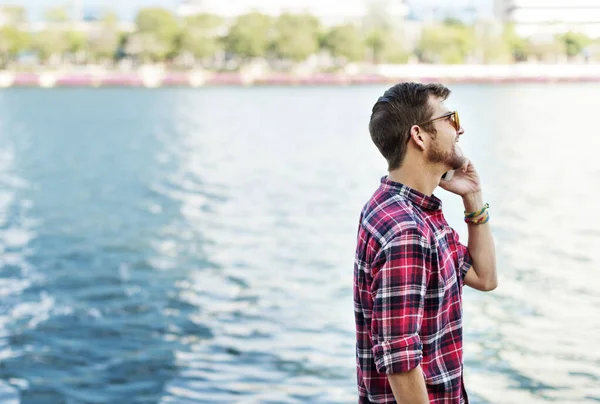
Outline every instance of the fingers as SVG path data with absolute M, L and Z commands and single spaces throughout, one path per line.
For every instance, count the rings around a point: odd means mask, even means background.
M 471 163 L 469 159 L 467 158 L 465 158 L 465 161 L 462 168 L 461 169 L 462 172 L 465 173 L 468 171 L 469 166 Z

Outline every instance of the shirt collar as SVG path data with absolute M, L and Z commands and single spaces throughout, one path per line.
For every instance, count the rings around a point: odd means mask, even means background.
M 381 180 L 381 187 L 382 189 L 391 193 L 400 195 L 406 199 L 426 210 L 436 211 L 442 209 L 442 203 L 440 199 L 433 195 L 432 196 L 428 196 L 403 184 L 389 180 L 385 175 Z

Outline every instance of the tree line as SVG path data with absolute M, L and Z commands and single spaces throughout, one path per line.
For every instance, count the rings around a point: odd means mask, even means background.
M 265 59 L 275 68 L 285 69 L 314 57 L 325 57 L 333 67 L 342 67 L 351 62 L 382 63 L 400 64 L 409 62 L 458 64 L 465 63 L 512 63 L 530 60 L 557 61 L 589 56 L 588 46 L 598 44 L 598 40 L 587 37 L 581 33 L 569 32 L 541 42 L 519 37 L 512 26 L 479 22 L 468 24 L 452 19 L 423 26 L 416 40 L 408 43 L 405 26 L 389 19 L 383 10 L 371 10 L 362 21 L 334 26 L 324 26 L 318 18 L 309 14 L 282 14 L 278 18 L 253 11 L 230 20 L 211 14 L 199 14 L 181 19 L 167 9 L 155 7 L 139 9 L 132 30 L 123 31 L 116 13 L 109 10 L 102 12 L 97 20 L 86 25 L 88 29 L 77 28 L 66 9 L 60 7 L 48 9 L 45 14 L 45 30 L 33 33 L 28 23 L 25 8 L 17 6 L 6 6 L 0 9 L 6 23 L 0 29 L 0 55 L 2 67 L 16 64 L 25 55 L 33 55 L 39 64 L 112 64 L 126 58 L 142 63 L 164 62 L 174 66 L 188 67 L 199 66 L 212 69 L 235 68 L 258 58 Z

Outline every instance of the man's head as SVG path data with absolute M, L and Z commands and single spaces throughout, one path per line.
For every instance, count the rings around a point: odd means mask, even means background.
M 406 158 L 407 153 L 414 153 L 427 164 L 443 166 L 448 169 L 459 169 L 464 163 L 465 159 L 456 144 L 459 135 L 463 133 L 463 128 L 454 123 L 455 115 L 450 115 L 443 102 L 448 98 L 451 93 L 449 89 L 440 84 L 400 83 L 387 90 L 384 95 L 379 99 L 373 108 L 369 128 L 372 140 L 386 160 L 390 171 L 400 168 Z

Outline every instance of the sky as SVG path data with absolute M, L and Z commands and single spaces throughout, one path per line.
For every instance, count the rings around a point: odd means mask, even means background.
M 180 0 L 79 0 L 83 2 L 86 8 L 103 8 L 108 7 L 117 11 L 122 19 L 127 20 L 133 20 L 137 9 L 150 6 L 159 6 L 175 10 Z M 453 13 L 460 13 L 466 6 L 474 6 L 484 14 L 488 16 L 491 12 L 493 0 L 408 0 L 407 3 L 418 17 L 435 8 L 445 10 L 452 10 Z M 49 7 L 68 4 L 72 4 L 72 0 L 0 0 L 0 5 L 24 5 L 28 10 L 30 20 L 37 21 L 41 19 L 43 15 L 43 10 Z M 325 3 L 340 4 L 357 3 L 366 1 L 368 0 L 298 0 L 298 3 L 302 3 L 308 5 L 317 3 L 321 4 Z M 273 2 L 277 2 L 277 0 L 260 0 L 266 3 Z

